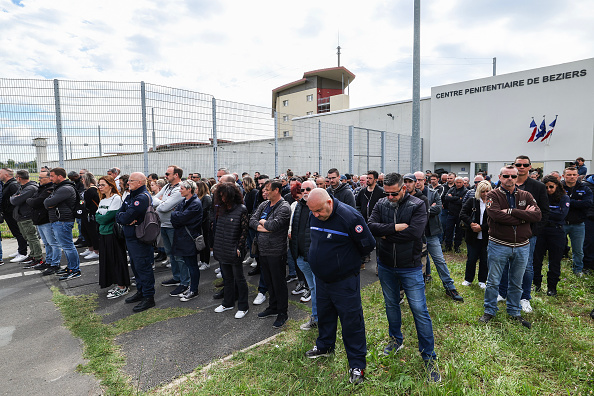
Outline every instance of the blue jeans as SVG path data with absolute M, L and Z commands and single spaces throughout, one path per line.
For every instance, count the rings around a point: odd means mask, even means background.
M 68 265 L 68 270 L 74 271 L 78 271 L 80 266 L 80 259 L 72 238 L 72 233 L 74 222 L 62 222 L 58 221 L 51 223 L 51 226 L 58 244 L 59 244 L 66 257 Z
M 190 290 L 194 292 L 198 292 L 198 288 L 200 277 L 200 272 L 198 264 L 197 255 L 191 256 L 183 256 L 184 263 L 189 270 L 191 281 L 190 286 Z
M 293 276 L 297 276 L 296 269 L 296 261 L 293 257 L 291 252 L 290 249 L 288 249 L 287 254 L 287 261 L 289 269 L 289 271 L 288 275 Z
M 152 266 L 154 261 L 154 251 L 152 246 L 139 241 L 134 237 L 126 237 L 126 244 L 129 254 L 132 268 L 137 284 L 137 291 L 144 297 L 152 297 L 155 293 L 155 287 L 154 289 L 155 280 Z
M 189 268 L 185 265 L 183 257 L 179 256 L 174 256 L 172 252 L 172 245 L 174 241 L 174 228 L 167 228 L 161 227 L 161 235 L 165 251 L 170 260 L 173 279 L 180 282 L 181 285 L 188 286 L 190 285 L 190 275 Z
M 529 250 L 529 254 L 525 272 L 522 281 L 522 294 L 521 299 L 531 300 L 531 289 L 534 276 L 533 263 L 534 252 L 536 244 L 537 239 L 536 235 L 530 238 Z M 502 276 L 499 287 L 499 293 L 503 298 L 507 298 L 508 290 L 508 283 L 509 262 L 505 267 Z
M 439 240 L 439 236 L 430 236 L 426 237 L 427 241 L 428 256 L 430 255 L 436 267 L 437 271 L 445 289 L 450 290 L 455 289 L 454 282 L 450 275 L 449 270 L 445 261 Z M 428 270 L 427 273 L 431 273 Z
M 436 355 L 434 349 L 434 337 L 432 325 L 432 321 L 428 312 L 425 294 L 425 285 L 421 268 L 410 270 L 403 270 L 384 266 L 380 264 L 378 267 L 378 274 L 384 297 L 387 317 L 389 325 L 389 335 L 399 343 L 403 343 L 403 336 L 401 331 L 402 319 L 401 321 L 400 294 L 400 288 L 403 288 L 415 322 L 420 352 L 424 361 L 436 359 Z
M 59 246 L 52 227 L 51 223 L 45 223 L 47 224 L 38 225 L 37 228 L 42 240 L 44 244 L 46 255 L 46 263 L 51 266 L 57 267 L 60 265 L 61 255 L 61 250 Z
M 509 280 L 508 293 L 506 307 L 508 314 L 512 316 L 520 316 L 521 312 L 520 303 L 522 292 L 522 281 L 526 269 L 530 248 L 529 244 L 521 247 L 513 248 L 489 241 L 487 249 L 488 253 L 488 263 L 489 269 L 484 300 L 484 312 L 492 315 L 496 315 L 498 309 L 497 304 L 497 298 L 499 291 L 499 286 L 505 267 L 509 260 Z
M 300 256 L 296 260 L 297 265 L 303 273 L 306 279 L 309 289 L 311 293 L 312 311 L 312 316 L 315 321 L 318 321 L 317 308 L 316 293 L 315 278 L 308 262 L 304 258 Z
M 571 247 L 573 260 L 573 264 L 572 269 L 575 274 L 583 272 L 583 248 L 585 236 L 585 223 L 580 223 L 578 224 L 569 224 L 564 226 L 565 233 L 568 235 L 571 241 Z

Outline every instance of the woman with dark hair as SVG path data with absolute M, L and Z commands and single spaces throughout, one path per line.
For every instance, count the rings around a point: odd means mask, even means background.
M 107 296 L 108 299 L 114 299 L 129 293 L 130 279 L 126 254 L 125 242 L 114 234 L 114 229 L 115 217 L 122 204 L 122 200 L 112 176 L 104 176 L 99 179 L 98 186 L 100 201 L 95 215 L 95 219 L 98 225 L 99 241 L 99 284 L 102 289 L 116 283 L 116 287 L 108 291 Z
M 185 180 L 180 183 L 180 193 L 184 199 L 177 206 L 171 214 L 171 223 L 174 229 L 174 242 L 172 248 L 172 252 L 174 256 L 181 256 L 189 270 L 190 274 L 190 285 L 186 291 L 179 295 L 180 301 L 185 302 L 190 300 L 198 295 L 198 286 L 200 278 L 200 272 L 197 257 L 198 251 L 194 241 L 202 232 L 202 205 L 200 200 L 196 194 L 196 184 L 190 180 Z
M 244 318 L 248 311 L 248 286 L 243 271 L 242 260 L 246 252 L 246 241 L 248 233 L 249 220 L 247 209 L 243 203 L 242 195 L 236 183 L 219 183 L 214 194 L 214 201 L 217 208 L 215 226 L 213 251 L 215 259 L 219 261 L 224 283 L 224 299 L 222 304 L 214 310 L 218 313 L 233 309 L 235 300 L 236 286 L 238 295 L 238 310 L 234 317 L 238 319 Z
M 119 181 L 121 194 L 122 198 L 122 202 L 123 202 L 130 192 L 129 193 L 129 188 L 128 181 L 130 176 L 127 174 L 123 175 L 121 175 Z
M 245 193 L 244 198 L 245 204 L 247 211 L 248 218 L 250 217 L 254 209 L 258 193 L 258 190 L 254 181 L 250 176 L 243 177 L 243 185 Z M 253 263 L 255 258 L 251 252 L 252 243 L 256 235 L 256 231 L 248 228 L 248 233 L 246 249 L 250 256 L 245 260 L 243 262 L 245 265 Z
M 89 244 L 89 246 L 85 252 L 81 253 L 81 256 L 89 260 L 99 258 L 98 250 L 99 248 L 99 236 L 95 219 L 95 214 L 98 208 L 100 199 L 94 175 L 90 172 L 85 172 L 81 177 L 85 190 L 82 196 L 85 202 L 84 207 L 85 211 L 81 221 L 85 239 Z
M 570 199 L 566 194 L 564 188 L 556 177 L 547 174 L 543 179 L 548 195 L 550 212 L 548 220 L 538 235 L 535 247 L 533 263 L 534 274 L 533 283 L 537 292 L 541 290 L 543 258 L 548 250 L 549 264 L 549 269 L 547 275 L 547 296 L 557 296 L 557 285 L 559 281 L 561 269 L 561 261 L 564 251 L 566 242 L 566 238 L 564 230 L 565 218 L 569 210 Z
M 210 190 L 208 184 L 201 180 L 196 183 L 197 187 L 196 193 L 201 202 L 203 211 L 201 229 L 202 227 L 202 234 L 204 238 L 205 246 L 206 247 L 199 252 L 200 257 L 199 266 L 200 271 L 210 268 L 210 249 L 212 244 L 210 242 L 211 237 L 210 234 L 211 224 L 210 217 L 210 213 L 212 205 L 212 199 L 210 195 Z

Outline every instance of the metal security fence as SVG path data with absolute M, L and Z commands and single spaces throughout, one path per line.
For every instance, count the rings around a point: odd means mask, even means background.
M 226 167 L 238 173 L 258 171 L 276 176 L 289 168 L 299 175 L 307 171 L 324 173 L 333 166 L 344 172 L 359 174 L 368 170 L 409 172 L 410 168 L 410 136 L 358 127 L 325 123 L 317 117 L 300 117 L 276 112 L 269 108 L 221 100 L 210 95 L 192 91 L 139 82 L 82 81 L 15 79 L 0 79 L 0 165 L 37 172 L 42 166 L 61 166 L 70 171 L 85 168 L 98 175 L 104 175 L 111 167 L 119 167 L 124 174 L 136 171 L 163 174 L 168 165 L 176 164 L 188 172 L 199 172 L 205 177 L 214 176 L 217 168 Z

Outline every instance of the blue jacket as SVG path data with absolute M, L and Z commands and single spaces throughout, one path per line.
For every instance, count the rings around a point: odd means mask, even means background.
M 171 214 L 171 223 L 174 229 L 174 239 L 172 248 L 174 256 L 192 256 L 198 253 L 193 239 L 200 235 L 202 230 L 202 219 L 203 213 L 201 201 L 195 194 L 187 201 L 184 199 L 179 203 Z M 186 228 L 186 226 L 192 236 L 191 238 Z
M 116 216 L 116 220 L 118 223 L 123 225 L 124 235 L 128 238 L 135 239 L 135 227 L 143 222 L 148 207 L 151 203 L 151 199 L 148 194 L 146 187 L 144 185 L 135 190 L 131 191 L 122 204 Z M 134 225 L 130 225 L 134 220 L 138 221 Z
M 420 199 L 406 193 L 396 209 L 387 198 L 382 198 L 375 206 L 368 223 L 372 233 L 378 238 L 378 245 L 377 254 L 381 264 L 387 267 L 408 268 L 421 267 L 421 256 L 423 244 L 422 237 L 428 218 L 425 203 Z M 405 230 L 397 232 L 394 225 L 398 223 L 405 223 L 409 225 Z
M 308 254 L 308 261 L 314 274 L 324 282 L 331 283 L 345 279 L 360 272 L 361 262 L 361 257 L 370 254 L 375 246 L 375 240 L 360 213 L 354 208 L 337 200 L 333 197 L 333 210 L 327 221 L 322 221 L 311 214 L 309 218 L 310 228 L 310 237 L 311 241 Z
M 546 226 L 563 226 L 565 223 L 565 219 L 569 211 L 570 203 L 570 199 L 567 195 L 563 195 L 559 202 L 552 202 L 549 197 L 549 217 Z
M 570 205 L 569 212 L 566 217 L 566 224 L 576 224 L 583 223 L 586 219 L 588 210 L 593 204 L 593 194 L 591 190 L 578 180 L 574 187 L 568 187 L 563 180 L 562 184 L 566 192 L 570 199 Z

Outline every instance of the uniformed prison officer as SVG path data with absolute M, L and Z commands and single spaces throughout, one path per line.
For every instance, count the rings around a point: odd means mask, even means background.
M 147 209 L 151 203 L 151 199 L 146 188 L 146 178 L 144 174 L 139 172 L 131 173 L 128 183 L 130 190 L 130 194 L 126 197 L 116 216 L 116 221 L 123 226 L 124 234 L 133 272 L 137 283 L 137 293 L 126 299 L 126 303 L 140 302 L 133 309 L 134 312 L 140 312 L 155 306 L 154 296 L 155 292 L 154 284 L 155 280 L 152 266 L 154 261 L 154 251 L 152 245 L 141 242 L 136 238 L 135 231 L 135 227 L 143 222 Z
M 307 358 L 326 356 L 334 350 L 337 330 L 337 319 L 340 318 L 342 329 L 342 336 L 349 363 L 350 382 L 358 384 L 364 380 L 364 370 L 366 366 L 366 338 L 360 291 L 360 276 L 361 258 L 371 253 L 375 246 L 375 241 L 362 216 L 356 209 L 333 198 L 324 189 L 316 188 L 311 191 L 307 204 L 312 213 L 310 217 L 310 235 L 311 241 L 308 257 L 308 261 L 315 276 L 319 335 L 314 348 L 306 353 Z

